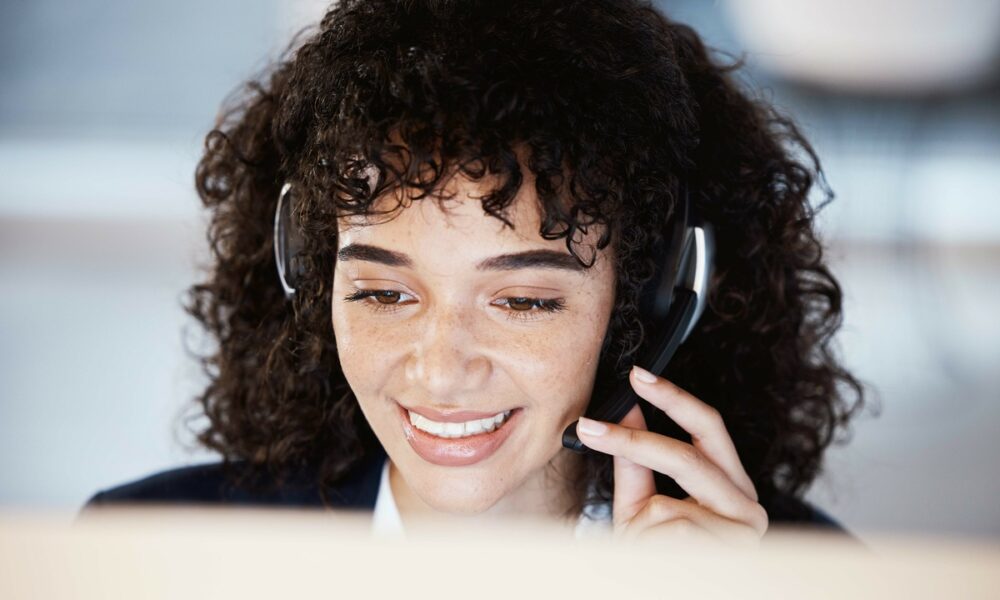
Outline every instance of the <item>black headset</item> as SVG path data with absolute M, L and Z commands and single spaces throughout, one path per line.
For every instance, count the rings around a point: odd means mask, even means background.
M 704 310 L 715 253 L 714 229 L 710 223 L 701 220 L 695 213 L 685 188 L 671 222 L 670 235 L 654 239 L 654 255 L 660 257 L 653 276 L 639 294 L 640 311 L 653 326 L 650 339 L 655 341 L 638 365 L 657 375 L 661 375 L 678 347 L 687 339 Z M 285 183 L 281 188 L 275 212 L 274 229 L 274 251 L 279 279 L 287 299 L 292 299 L 302 274 L 301 253 L 304 246 L 293 206 L 294 196 L 292 183 Z M 638 400 L 627 378 L 616 382 L 610 393 L 595 390 L 603 399 L 590 402 L 588 418 L 615 423 L 620 422 Z M 576 435 L 575 421 L 565 429 L 562 439 L 563 446 L 577 453 L 584 453 L 590 450 Z
M 654 256 L 659 257 L 653 277 L 644 286 L 639 295 L 640 312 L 652 326 L 648 336 L 653 341 L 645 355 L 636 364 L 658 376 L 662 374 L 679 345 L 687 339 L 705 308 L 715 249 L 714 229 L 710 223 L 702 220 L 694 213 L 686 187 L 673 217 L 669 237 L 654 239 Z M 608 393 L 605 386 L 595 391 L 585 416 L 600 421 L 619 423 L 639 399 L 627 377 L 614 382 L 614 388 Z M 591 451 L 576 435 L 576 420 L 563 431 L 562 442 L 564 447 L 581 454 Z

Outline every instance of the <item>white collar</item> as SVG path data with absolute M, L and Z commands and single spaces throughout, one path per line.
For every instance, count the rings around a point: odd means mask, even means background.
M 388 456 L 384 461 L 374 511 L 372 529 L 373 533 L 381 536 L 401 538 L 406 536 L 397 505 L 394 499 L 389 481 L 389 461 Z M 574 537 L 578 539 L 584 537 L 607 534 L 611 528 L 611 516 L 610 505 L 606 503 L 600 505 L 588 506 L 580 516 L 574 531 Z
M 390 460 L 386 458 L 383 464 L 373 517 L 373 532 L 380 535 L 394 537 L 403 537 L 404 533 L 401 519 L 389 482 L 389 468 Z

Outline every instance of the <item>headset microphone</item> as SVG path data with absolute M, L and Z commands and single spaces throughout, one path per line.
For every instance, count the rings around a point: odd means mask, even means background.
M 661 257 L 655 274 L 640 294 L 640 311 L 651 316 L 653 343 L 649 352 L 638 365 L 660 377 L 679 345 L 687 339 L 705 308 L 715 249 L 714 230 L 710 223 L 701 221 L 694 213 L 686 189 L 682 196 L 681 213 L 674 218 L 668 246 L 661 241 L 654 245 L 654 252 Z M 612 392 L 606 399 L 594 398 L 590 404 L 593 413 L 584 416 L 600 421 L 619 423 L 639 399 L 627 378 L 616 382 Z M 562 442 L 564 447 L 581 454 L 591 451 L 576 435 L 577 420 L 563 431 Z

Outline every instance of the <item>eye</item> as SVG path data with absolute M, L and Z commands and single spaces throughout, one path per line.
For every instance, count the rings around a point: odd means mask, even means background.
M 499 300 L 508 307 L 507 313 L 508 318 L 512 320 L 520 320 L 525 321 L 539 318 L 538 312 L 554 313 L 562 310 L 566 307 L 564 300 L 559 298 L 553 299 L 545 299 L 525 297 L 510 297 Z
M 373 298 L 374 301 L 361 302 L 376 312 L 388 311 L 386 312 L 394 312 L 398 309 L 400 297 L 410 295 L 402 292 L 391 290 L 357 289 L 356 291 L 344 297 L 344 301 L 350 302 L 363 300 L 367 298 Z
M 513 320 L 529 321 L 539 318 L 539 313 L 553 313 L 565 309 L 565 302 L 562 298 L 550 299 L 545 299 L 526 297 L 508 297 L 497 300 L 497 305 L 508 307 L 505 311 L 508 319 Z M 392 290 L 358 289 L 344 297 L 344 301 L 351 302 L 364 300 L 368 298 L 374 299 L 361 303 L 377 312 L 395 312 L 401 304 L 401 297 L 411 295 L 401 292 Z

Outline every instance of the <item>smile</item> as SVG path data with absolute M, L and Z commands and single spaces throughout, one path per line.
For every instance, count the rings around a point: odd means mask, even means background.
M 524 411 L 520 408 L 509 410 L 488 418 L 456 423 L 445 423 L 435 422 L 420 415 L 407 410 L 397 403 L 397 408 L 404 436 L 410 445 L 420 457 L 431 463 L 443 466 L 463 466 L 477 463 L 493 455 L 504 443 L 516 429 L 521 420 L 520 415 Z
M 441 438 L 458 438 L 467 437 L 485 432 L 489 433 L 501 426 L 507 419 L 512 411 L 508 410 L 492 417 L 462 422 L 438 422 L 427 418 L 413 411 L 407 411 L 411 424 L 421 430 Z

